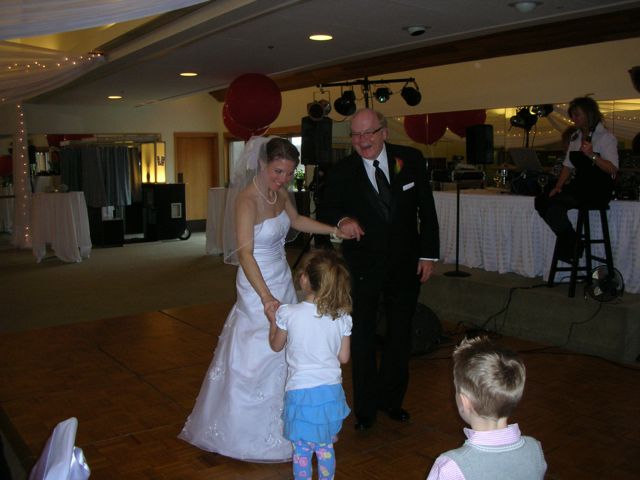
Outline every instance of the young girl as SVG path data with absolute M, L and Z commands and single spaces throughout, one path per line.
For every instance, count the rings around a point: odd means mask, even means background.
M 269 340 L 271 348 L 276 352 L 282 350 L 287 344 L 286 357 L 288 368 L 283 416 L 285 437 L 293 443 L 293 472 L 296 479 L 312 479 L 312 456 L 316 454 L 320 479 L 334 479 L 336 462 L 333 445 L 341 428 L 343 420 L 350 412 L 341 383 L 341 363 L 346 363 L 350 356 L 350 337 L 352 328 L 349 272 L 343 260 L 333 250 L 317 250 L 305 258 L 297 276 L 298 282 L 305 299 L 299 304 L 282 305 L 277 311 L 275 320 L 271 322 Z

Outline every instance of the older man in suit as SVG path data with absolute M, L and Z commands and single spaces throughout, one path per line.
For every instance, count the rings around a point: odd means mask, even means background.
M 319 216 L 324 222 L 336 224 L 351 240 L 343 241 L 342 250 L 352 275 L 353 315 L 352 349 L 355 425 L 357 430 L 367 430 L 374 424 L 378 410 L 384 410 L 393 420 L 409 421 L 409 413 L 401 407 L 409 380 L 408 368 L 412 334 L 411 325 L 421 284 L 430 277 L 439 254 L 439 230 L 433 197 L 428 180 L 425 159 L 417 149 L 385 143 L 388 134 L 386 120 L 381 114 L 370 109 L 362 109 L 353 115 L 350 126 L 354 152 L 331 168 L 319 208 Z M 380 304 L 386 316 L 385 339 L 378 365 L 376 354 L 376 327 Z

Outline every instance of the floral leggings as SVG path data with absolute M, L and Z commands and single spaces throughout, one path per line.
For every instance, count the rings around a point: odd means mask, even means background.
M 335 475 L 335 468 L 336 464 L 334 447 L 332 443 L 327 444 L 310 442 L 300 440 L 293 442 L 293 471 L 295 479 L 311 479 L 313 470 L 312 465 L 312 459 L 314 451 L 317 457 L 318 469 L 318 478 L 332 480 Z

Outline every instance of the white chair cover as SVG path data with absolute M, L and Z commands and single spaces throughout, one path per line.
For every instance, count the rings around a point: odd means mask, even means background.
M 56 425 L 46 444 L 40 457 L 30 473 L 29 480 L 87 480 L 90 475 L 90 470 L 85 460 L 82 449 L 74 446 L 78 422 L 74 416 Z

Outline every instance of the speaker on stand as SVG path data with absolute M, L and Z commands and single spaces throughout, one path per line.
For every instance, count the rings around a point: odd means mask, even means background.
M 466 145 L 467 163 L 475 165 L 484 165 L 493 163 L 493 129 L 492 125 L 480 124 L 466 127 Z M 452 171 L 452 179 L 456 184 L 456 253 L 455 270 L 443 273 L 445 276 L 456 277 L 469 277 L 470 273 L 459 270 L 460 231 L 460 191 L 463 186 L 468 187 L 484 183 L 485 171 L 475 170 L 465 171 Z
M 332 119 L 325 116 L 320 116 L 320 112 L 315 112 L 318 114 L 311 115 L 312 111 L 309 109 L 310 115 L 302 118 L 301 125 L 301 163 L 304 165 L 314 165 L 314 173 L 312 183 L 316 191 L 319 187 L 319 183 L 320 169 L 332 163 Z M 314 239 L 319 240 L 314 234 L 309 235 L 292 267 L 295 270 L 305 253 L 309 250 L 311 243 Z M 317 201 L 317 195 L 314 195 L 314 200 Z

